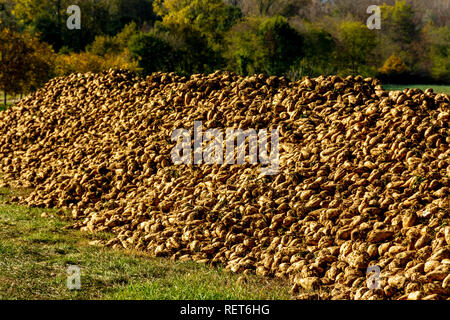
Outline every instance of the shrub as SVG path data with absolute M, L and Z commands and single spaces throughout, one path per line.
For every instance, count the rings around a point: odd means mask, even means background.
M 447 27 L 432 28 L 428 31 L 428 35 L 430 39 L 430 46 L 428 52 L 428 56 L 431 61 L 431 73 L 434 79 L 440 82 L 450 83 L 450 26 L 445 26 Z
M 56 59 L 55 64 L 55 76 L 62 76 L 74 73 L 99 72 L 103 70 L 107 70 L 111 68 L 116 69 L 126 69 L 134 71 L 138 70 L 137 62 L 132 60 L 129 51 L 125 50 L 119 54 L 107 54 L 103 57 L 89 52 L 74 53 L 66 54 L 59 54 Z
M 271 75 L 285 73 L 294 62 L 302 56 L 303 50 L 303 39 L 299 33 L 289 25 L 286 19 L 280 16 L 275 16 L 271 18 L 263 17 L 248 18 L 234 26 L 227 36 L 227 50 L 225 54 L 230 68 L 239 73 L 244 75 L 258 73 L 265 73 Z
M 153 33 L 148 33 L 146 34 L 142 33 L 132 37 L 129 44 L 129 49 L 133 58 L 137 60 L 140 68 L 145 76 L 156 71 L 173 71 L 174 65 L 175 52 L 168 42 L 158 37 Z
M 398 56 L 394 54 L 392 54 L 385 62 L 380 70 L 380 71 L 383 75 L 390 76 L 398 76 L 403 74 L 407 71 L 407 67 L 403 60 Z
M 361 66 L 366 64 L 368 62 L 368 58 L 376 46 L 376 38 L 375 34 L 360 22 L 343 22 L 339 28 L 339 34 L 338 36 L 340 45 L 339 52 L 340 59 L 344 69 L 349 68 L 353 74 L 357 74 Z

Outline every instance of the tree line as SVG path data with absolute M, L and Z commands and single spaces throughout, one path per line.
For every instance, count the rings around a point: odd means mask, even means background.
M 335 74 L 341 75 L 358 74 L 377 77 L 386 82 L 398 83 L 417 82 L 450 83 L 450 66 L 449 51 L 450 45 L 449 4 L 447 0 L 430 0 L 425 3 L 418 0 L 379 1 L 375 0 L 298 0 L 17 0 L 0 0 L 0 91 L 12 93 L 28 92 L 39 87 L 52 77 L 66 75 L 75 72 L 98 71 L 111 68 L 125 68 L 147 75 L 157 71 L 175 72 L 184 75 L 213 72 L 220 69 L 233 71 L 243 75 L 259 73 L 284 76 L 294 80 L 306 75 L 313 76 Z M 381 13 L 381 28 L 372 30 L 367 27 L 367 7 L 378 3 Z M 74 4 L 80 7 L 81 28 L 73 30 L 66 27 L 67 8 Z

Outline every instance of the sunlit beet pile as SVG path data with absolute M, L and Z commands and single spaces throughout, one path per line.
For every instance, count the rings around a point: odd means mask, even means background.
M 450 293 L 450 138 L 449 134 L 450 106 L 448 95 L 413 89 L 391 92 L 384 91 L 377 80 L 359 77 L 331 77 L 305 78 L 297 82 L 261 75 L 243 77 L 227 72 L 187 77 L 158 73 L 144 79 L 125 71 L 110 71 L 97 74 L 87 73 L 52 79 L 46 86 L 0 114 L 0 174 L 3 186 L 20 186 L 34 189 L 30 194 L 16 199 L 20 204 L 67 209 L 76 221 L 72 227 L 86 231 L 109 231 L 117 235 L 105 245 L 146 251 L 155 256 L 165 256 L 177 260 L 193 260 L 223 267 L 233 272 L 287 278 L 292 285 L 291 294 L 298 299 L 450 299 Z M 178 128 L 192 129 L 194 121 L 202 121 L 204 131 L 209 128 L 280 129 L 279 169 L 276 175 L 260 175 L 261 164 L 173 164 L 170 154 L 177 142 L 171 140 L 171 133 Z M 380 267 L 379 281 L 366 269 Z

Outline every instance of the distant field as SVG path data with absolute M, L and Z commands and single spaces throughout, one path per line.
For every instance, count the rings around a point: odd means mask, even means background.
M 7 101 L 6 105 L 2 102 L 4 102 L 4 96 L 2 91 L 0 91 L 0 111 L 4 110 L 8 107 L 14 104 L 15 99 L 18 99 L 18 96 L 12 96 L 7 94 Z
M 424 90 L 428 88 L 432 88 L 435 93 L 445 93 L 450 94 L 450 85 L 436 85 L 416 84 L 409 85 L 395 84 L 384 84 L 383 87 L 386 90 L 402 90 L 406 88 L 418 88 L 422 90 Z

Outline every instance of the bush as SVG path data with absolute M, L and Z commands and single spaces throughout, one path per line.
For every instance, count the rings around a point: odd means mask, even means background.
M 188 1 L 184 0 L 156 0 L 154 3 L 155 12 L 161 16 L 162 20 L 162 25 L 173 32 L 178 32 L 189 29 L 207 39 L 208 45 L 216 50 L 220 49 L 224 33 L 229 30 L 232 26 L 242 15 L 240 9 L 235 6 L 226 5 L 223 0 L 192 0 Z
M 403 75 L 407 70 L 407 66 L 406 65 L 401 58 L 394 54 L 393 54 L 385 61 L 384 65 L 380 69 L 381 74 L 390 77 Z
M 431 62 L 431 74 L 435 80 L 441 82 L 450 83 L 450 26 L 435 28 L 431 28 L 428 32 L 429 39 L 430 44 L 428 52 L 428 56 Z
M 82 53 L 59 54 L 55 62 L 55 74 L 58 76 L 64 76 L 68 75 L 72 73 L 85 73 L 90 71 L 93 72 L 98 72 L 102 70 L 102 65 L 103 59 L 99 56 L 91 53 L 81 52 Z
M 304 40 L 303 53 L 304 51 L 303 57 L 292 66 L 288 77 L 294 80 L 300 79 L 305 75 L 311 76 L 328 75 L 337 73 L 335 54 L 336 52 L 336 43 L 331 35 L 327 30 L 309 23 L 302 24 L 301 34 Z
M 275 16 L 271 18 L 263 17 L 248 18 L 234 26 L 227 36 L 227 50 L 225 54 L 228 61 L 229 68 L 243 75 L 259 73 L 265 73 L 270 75 L 281 74 L 287 72 L 292 64 L 302 56 L 303 52 L 303 39 L 299 33 L 289 25 L 286 19 L 280 16 Z
M 74 53 L 66 54 L 59 54 L 56 59 L 55 64 L 55 76 L 64 76 L 73 73 L 99 72 L 103 70 L 107 70 L 111 68 L 116 69 L 126 69 L 134 71 L 138 70 L 137 62 L 133 61 L 130 54 L 126 50 L 117 55 L 111 54 L 107 54 L 103 57 L 89 52 Z
M 37 88 L 47 81 L 52 76 L 52 68 L 54 57 L 54 53 L 50 46 L 41 42 L 34 36 L 27 32 L 21 34 L 6 28 L 0 29 L 0 90 L 11 94 L 28 92 Z
M 172 48 L 169 43 L 158 37 L 153 33 L 149 33 L 145 34 L 141 33 L 132 37 L 129 44 L 129 49 L 133 58 L 137 60 L 139 65 L 144 75 L 148 75 L 156 71 L 173 71 L 174 67 L 175 52 Z
M 339 41 L 340 45 L 339 52 L 339 58 L 343 66 L 339 69 L 344 69 L 348 68 L 354 74 L 360 73 L 360 67 L 368 63 L 368 59 L 371 55 L 376 46 L 376 38 L 375 34 L 360 22 L 343 22 L 339 28 Z
M 86 47 L 86 51 L 97 55 L 104 56 L 107 54 L 120 54 L 127 46 L 129 39 L 138 33 L 136 23 L 132 22 L 124 27 L 121 32 L 112 37 L 107 35 L 96 36 L 94 41 Z

